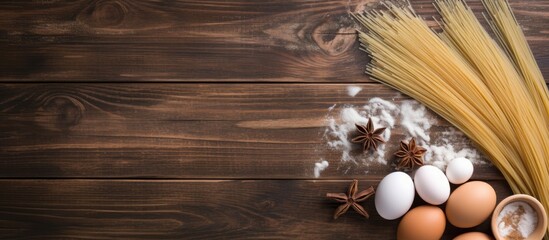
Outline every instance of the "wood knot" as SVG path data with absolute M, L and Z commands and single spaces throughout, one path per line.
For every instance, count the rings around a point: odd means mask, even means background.
M 128 8 L 124 4 L 119 1 L 111 0 L 102 0 L 91 3 L 77 19 L 85 23 L 91 27 L 98 28 L 114 28 L 122 24 L 126 16 Z
M 356 41 L 356 32 L 354 28 L 354 24 L 351 19 L 343 17 L 338 18 L 330 18 L 326 19 L 318 26 L 314 29 L 312 37 L 316 44 L 326 53 L 332 56 L 336 56 L 346 52 L 349 48 L 353 46 Z
M 70 96 L 54 96 L 49 98 L 44 102 L 43 109 L 44 111 L 50 113 L 46 115 L 48 115 L 50 119 L 48 119 L 50 124 L 54 124 L 57 129 L 67 130 L 72 127 L 79 123 L 84 113 L 85 109 L 84 105 L 76 99 Z

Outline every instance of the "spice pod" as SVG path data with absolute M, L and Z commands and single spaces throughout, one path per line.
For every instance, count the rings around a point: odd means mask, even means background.
M 538 240 L 543 238 L 546 232 L 547 226 L 547 214 L 541 203 L 535 198 L 531 196 L 523 194 L 515 194 L 504 199 L 497 205 L 492 215 L 491 224 L 493 234 L 496 240 L 513 239 Z M 527 236 L 521 236 L 527 234 Z

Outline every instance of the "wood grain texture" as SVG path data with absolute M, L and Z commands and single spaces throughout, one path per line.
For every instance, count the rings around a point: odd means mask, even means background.
M 159 0 L 56 0 L 52 1 L 0 1 L 0 109 L 0 239 L 394 239 L 398 221 L 384 221 L 375 213 L 373 199 L 366 201 L 365 207 L 373 216 L 367 221 L 351 211 L 336 221 L 330 219 L 337 205 L 323 197 L 326 192 L 344 192 L 351 178 L 361 179 L 361 188 L 377 184 L 382 177 L 395 169 L 390 165 L 378 164 L 364 165 L 340 162 L 341 153 L 326 145 L 326 119 L 337 115 L 343 106 L 360 106 L 374 96 L 401 102 L 409 99 L 379 84 L 374 84 L 362 73 L 368 58 L 358 50 L 354 23 L 348 13 L 377 7 L 379 0 L 269 0 L 265 1 Z M 544 75 L 549 76 L 548 0 L 511 0 L 512 7 L 525 32 Z M 500 174 L 492 165 L 476 165 L 473 178 L 488 181 L 497 191 L 499 200 L 512 193 Z M 435 117 L 430 136 L 441 136 L 451 128 L 445 120 Z M 411 0 L 419 14 L 432 15 L 434 11 L 430 0 Z M 331 166 L 313 181 L 313 165 L 321 159 L 329 160 Z M 364 89 L 355 98 L 347 95 L 347 85 L 341 82 L 355 83 Z M 404 134 L 397 126 L 388 145 L 395 147 Z M 468 146 L 469 142 L 457 133 L 451 143 L 457 147 Z M 465 230 L 449 226 L 443 239 L 450 239 Z M 479 0 L 470 0 L 473 10 L 481 12 Z M 485 223 L 474 230 L 489 232 L 489 225 Z M 424 204 L 419 198 L 414 205 Z
M 1 180 L 0 191 L 3 195 L 0 199 L 0 237 L 10 239 L 18 238 L 33 239 L 105 239 L 109 238 L 124 239 L 307 239 L 394 239 L 398 220 L 388 221 L 381 219 L 375 210 L 373 197 L 362 204 L 370 213 L 370 219 L 366 219 L 351 211 L 337 220 L 332 220 L 332 214 L 338 204 L 323 197 L 328 192 L 344 192 L 350 181 L 302 181 L 290 180 L 258 181 L 180 181 L 90 180 Z M 503 181 L 488 181 L 498 192 L 499 201 L 511 193 Z M 466 229 L 457 229 L 448 224 L 446 236 L 442 239 L 450 239 Z M 362 180 L 359 185 L 362 190 L 371 185 L 376 186 L 378 181 Z M 485 223 L 472 230 L 489 232 L 489 225 Z M 415 204 L 422 204 L 417 198 Z
M 367 58 L 358 49 L 354 24 L 348 12 L 356 12 L 376 7 L 378 0 L 349 0 L 233 1 L 203 0 L 158 1 L 100 0 L 80 1 L 1 1 L 0 9 L 0 81 L 131 81 L 224 82 L 370 82 L 363 72 Z M 549 74 L 548 2 L 541 0 L 511 0 L 512 7 L 531 45 L 546 78 Z M 432 0 L 416 0 L 411 2 L 418 12 L 427 16 L 434 14 Z M 479 1 L 468 1 L 477 12 L 481 11 Z
M 0 95 L 4 96 L 0 102 L 0 177 L 9 178 L 18 177 L 99 177 L 120 178 L 129 177 L 152 178 L 210 178 L 307 179 L 313 177 L 314 164 L 323 158 L 333 164 L 322 174 L 322 178 L 359 177 L 365 174 L 378 179 L 395 168 L 389 165 L 373 163 L 369 165 L 341 161 L 341 152 L 328 147 L 325 133 L 328 115 L 338 117 L 341 106 L 352 105 L 360 107 L 373 97 L 379 97 L 399 103 L 410 99 L 380 84 L 359 84 L 364 90 L 355 97 L 347 95 L 347 85 L 303 84 L 16 84 L 0 86 Z M 390 162 L 404 136 L 401 128 L 397 125 L 393 130 L 388 146 L 386 159 Z M 452 129 L 448 123 L 433 114 L 431 136 L 437 136 Z M 501 179 L 499 172 L 489 165 L 479 165 L 477 171 L 486 179 Z M 456 148 L 467 146 L 468 140 L 457 132 L 451 139 Z M 357 144 L 357 151 L 351 154 L 362 155 Z M 334 105 L 338 105 L 331 111 L 327 110 Z

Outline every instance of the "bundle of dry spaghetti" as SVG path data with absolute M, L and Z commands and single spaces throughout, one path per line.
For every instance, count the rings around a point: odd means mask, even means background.
M 549 207 L 549 134 L 548 130 L 549 110 L 549 101 L 546 84 L 522 32 L 506 0 L 483 0 L 489 14 L 490 24 L 498 39 L 494 40 L 482 26 L 468 6 L 460 0 L 435 0 L 436 6 L 442 18 L 441 25 L 442 33 L 437 33 L 430 28 L 423 19 L 416 14 L 410 6 L 385 5 L 388 11 L 374 11 L 354 16 L 368 31 L 358 33 L 362 49 L 370 55 L 371 61 L 367 66 L 367 73 L 375 79 L 408 95 L 423 103 L 461 130 L 482 149 L 503 174 L 515 193 L 523 193 L 532 195 L 539 199 L 547 210 Z

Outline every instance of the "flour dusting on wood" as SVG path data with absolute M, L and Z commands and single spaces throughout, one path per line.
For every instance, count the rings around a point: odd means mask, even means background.
M 352 167 L 364 168 L 364 172 L 368 171 L 367 167 L 372 164 L 383 165 L 393 165 L 395 159 L 393 155 L 400 141 L 409 141 L 412 137 L 416 138 L 417 143 L 428 150 L 424 158 L 426 164 L 431 164 L 444 170 L 447 164 L 456 157 L 465 157 L 469 159 L 475 164 L 484 164 L 482 157 L 472 145 L 464 134 L 452 127 L 445 127 L 446 130 L 431 136 L 431 127 L 438 124 L 437 116 L 423 105 L 413 100 L 401 101 L 400 103 L 375 97 L 369 100 L 366 104 L 361 106 L 349 105 L 332 105 L 329 109 L 326 119 L 326 127 L 323 137 L 328 148 L 339 153 L 339 159 L 333 159 L 334 163 L 338 161 L 340 166 L 346 165 L 347 172 Z M 387 127 L 382 136 L 387 143 L 379 145 L 377 150 L 363 152 L 361 144 L 350 142 L 358 133 L 354 124 L 365 125 L 370 117 L 376 128 Z M 352 95 L 351 86 L 347 88 L 350 96 Z M 317 167 L 315 162 L 315 178 Z
M 320 162 L 315 163 L 314 172 L 315 179 L 319 177 L 321 172 L 325 170 L 329 165 L 329 163 L 325 160 L 320 160 Z
M 357 86 L 348 86 L 347 88 L 347 92 L 349 96 L 354 97 L 362 90 L 362 88 Z

